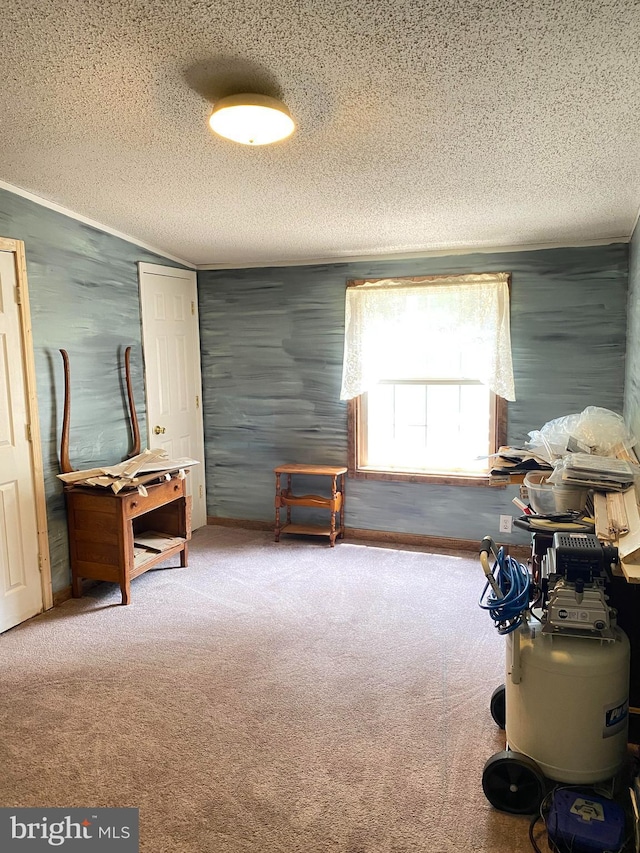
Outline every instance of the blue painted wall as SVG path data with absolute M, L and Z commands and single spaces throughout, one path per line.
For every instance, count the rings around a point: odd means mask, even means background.
M 63 407 L 63 369 L 59 348 L 68 350 L 71 368 L 71 463 L 76 468 L 120 461 L 130 450 L 124 381 L 123 353 L 126 346 L 132 345 L 132 378 L 143 443 L 146 447 L 143 375 L 137 269 L 137 261 L 175 265 L 171 261 L 0 188 L 0 236 L 19 239 L 25 242 L 34 346 L 54 592 L 70 584 L 66 520 L 61 482 L 55 477 L 59 470 L 59 444 Z
M 508 442 L 520 445 L 531 431 L 553 418 L 595 405 L 622 412 L 624 387 L 628 252 L 626 243 L 604 246 L 310 266 L 199 272 L 199 289 L 209 515 L 266 521 L 273 518 L 274 466 L 284 463 L 346 464 L 346 405 L 339 400 L 343 348 L 345 283 L 348 279 L 508 270 L 512 275 L 511 323 L 517 402 L 508 405 Z M 510 500 L 518 490 L 348 480 L 346 524 L 353 527 L 478 540 L 488 532 L 497 536 L 498 515 L 517 513 Z M 516 531 L 510 541 L 527 541 L 526 534 Z
M 209 515 L 267 521 L 273 519 L 274 466 L 282 462 L 344 463 L 346 459 L 346 405 L 339 401 L 344 323 L 344 287 L 349 278 L 502 270 L 512 271 L 512 333 L 518 402 L 509 405 L 509 441 L 516 444 L 549 419 L 594 404 L 621 411 L 623 395 L 628 264 L 626 245 L 361 263 L 228 271 L 202 271 L 199 276 Z M 72 462 L 76 467 L 120 460 L 129 450 L 122 361 L 124 347 L 132 345 L 133 382 L 144 442 L 144 394 L 136 262 L 144 261 L 173 265 L 169 260 L 0 189 L 0 235 L 24 240 L 26 248 L 46 486 L 54 591 L 69 585 L 68 548 L 62 489 L 57 477 L 63 394 L 61 346 L 70 352 L 72 379 Z M 517 491 L 360 481 L 348 481 L 348 526 L 474 539 L 496 530 L 497 515 L 512 512 L 511 497 Z M 630 339 L 630 356 L 640 361 L 637 332 Z M 636 246 L 632 262 L 634 289 L 640 277 Z M 627 396 L 637 419 L 637 394 L 630 383 Z M 630 307 L 640 317 L 637 296 Z
M 624 409 L 625 419 L 636 439 L 640 442 L 640 224 L 636 226 L 630 245 L 627 347 L 626 375 Z M 635 447 L 636 452 L 640 454 L 640 444 Z

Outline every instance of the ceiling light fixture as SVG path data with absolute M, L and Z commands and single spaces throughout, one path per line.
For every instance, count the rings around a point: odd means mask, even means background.
M 295 128 L 295 124 L 285 105 L 277 99 L 259 94 L 238 94 L 225 97 L 216 103 L 209 119 L 210 129 L 217 134 L 238 143 L 249 145 L 264 145 L 273 143 L 288 137 Z

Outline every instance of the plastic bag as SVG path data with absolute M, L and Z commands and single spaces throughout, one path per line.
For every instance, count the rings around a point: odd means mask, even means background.
M 630 450 L 637 441 L 629 431 L 621 415 L 601 407 L 589 406 L 581 413 L 564 416 L 548 422 L 540 429 L 528 433 L 530 440 L 524 445 L 551 464 L 569 452 L 583 452 L 603 456 L 613 456 L 619 449 Z

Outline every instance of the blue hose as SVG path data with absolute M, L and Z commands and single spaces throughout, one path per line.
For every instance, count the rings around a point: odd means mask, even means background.
M 497 598 L 487 581 L 479 600 L 479 606 L 488 611 L 495 624 L 499 634 L 506 635 L 517 629 L 523 622 L 522 614 L 529 607 L 530 576 L 527 568 L 512 557 L 506 556 L 501 546 L 493 567 L 493 574 L 503 595 L 501 599 Z

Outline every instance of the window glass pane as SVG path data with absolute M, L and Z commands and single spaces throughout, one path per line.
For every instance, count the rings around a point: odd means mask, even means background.
M 463 386 L 463 392 L 461 396 L 460 415 L 460 441 L 461 447 L 468 448 L 468 455 L 475 456 L 485 454 L 491 440 L 490 392 L 486 386 L 478 385 Z
M 411 385 L 395 385 L 395 438 L 400 441 L 416 434 L 421 445 L 424 441 L 426 406 L 426 389 L 424 385 Z
M 381 384 L 368 393 L 367 442 L 368 453 L 362 464 L 385 470 L 401 469 L 413 471 L 465 471 L 478 473 L 488 470 L 487 456 L 491 451 L 491 411 L 492 399 L 489 389 L 482 385 L 409 383 L 405 384 Z
M 389 455 L 389 449 L 393 445 L 394 431 L 394 420 L 393 416 L 394 408 L 395 386 L 391 384 L 381 384 L 375 388 L 374 392 L 367 395 L 366 452 L 365 456 L 369 459 L 383 460 Z M 368 464 L 378 464 L 376 463 L 364 463 Z

